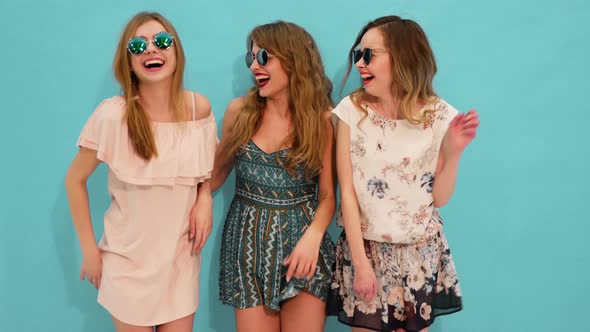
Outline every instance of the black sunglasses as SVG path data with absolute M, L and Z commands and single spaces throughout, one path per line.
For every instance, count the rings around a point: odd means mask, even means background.
M 269 57 L 268 53 L 265 49 L 261 48 L 262 49 L 259 49 L 255 57 L 251 50 L 248 51 L 245 56 L 245 61 L 248 68 L 250 68 L 255 58 L 259 65 L 262 66 L 266 65 L 268 63 Z
M 356 63 L 362 58 L 366 66 L 367 65 L 368 65 L 372 59 L 373 49 L 369 48 L 365 48 L 364 50 L 353 50 L 351 53 L 351 57 L 353 61 L 353 63 Z

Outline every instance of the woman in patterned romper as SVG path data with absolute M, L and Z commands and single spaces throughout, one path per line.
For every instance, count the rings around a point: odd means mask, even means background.
M 221 301 L 235 308 L 237 331 L 323 331 L 325 320 L 325 302 L 331 281 L 334 258 L 334 245 L 326 233 L 335 211 L 333 156 L 333 130 L 330 116 L 332 87 L 324 72 L 318 48 L 310 35 L 296 24 L 279 21 L 257 27 L 249 34 L 246 63 L 254 75 L 256 84 L 246 96 L 232 101 L 224 115 L 222 137 L 216 158 L 212 186 L 215 191 L 224 182 L 232 167 L 236 170 L 236 190 L 224 226 L 221 253 L 220 288 Z
M 446 204 L 453 193 L 460 155 L 475 136 L 479 120 L 476 111 L 458 115 L 456 110 L 435 94 L 432 83 L 436 70 L 435 58 L 423 30 L 413 21 L 389 15 L 373 21 L 363 28 L 352 48 L 349 72 L 353 62 L 360 73 L 364 87 L 344 98 L 333 111 L 338 117 L 336 145 L 338 175 L 341 192 L 341 215 L 338 222 L 345 227 L 337 245 L 335 270 L 328 303 L 328 314 L 337 316 L 342 323 L 352 326 L 354 331 L 426 331 L 437 316 L 462 310 L 461 293 L 455 268 L 443 230 L 438 208 Z

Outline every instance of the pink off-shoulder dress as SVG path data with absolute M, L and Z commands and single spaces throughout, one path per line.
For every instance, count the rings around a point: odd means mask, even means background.
M 113 97 L 102 102 L 89 119 L 82 131 L 77 145 L 97 151 L 97 158 L 108 165 L 108 189 L 112 202 L 104 217 L 104 233 L 99 244 L 102 254 L 103 269 L 101 283 L 98 294 L 98 302 L 116 318 L 124 323 L 142 326 L 154 326 L 175 320 L 194 313 L 198 307 L 201 255 L 191 256 L 188 236 L 190 211 L 196 200 L 197 185 L 211 176 L 217 140 L 214 114 L 199 120 L 195 120 L 194 99 L 192 121 L 184 122 L 151 122 L 159 156 L 146 161 L 136 154 L 128 136 L 128 130 L 124 116 L 126 108 L 125 100 L 121 97 Z

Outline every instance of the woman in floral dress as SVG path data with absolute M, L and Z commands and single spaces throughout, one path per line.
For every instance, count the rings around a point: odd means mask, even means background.
M 455 109 L 435 94 L 431 84 L 437 69 L 434 56 L 424 32 L 416 22 L 395 16 L 387 16 L 372 21 L 363 28 L 352 48 L 348 71 L 354 63 L 362 78 L 363 87 L 342 100 L 333 112 L 338 117 L 336 158 L 341 195 L 341 213 L 338 224 L 345 226 L 337 245 L 335 270 L 328 305 L 328 314 L 337 316 L 342 323 L 352 326 L 354 331 L 426 331 L 436 316 L 453 313 L 462 309 L 461 294 L 454 263 L 445 237 L 438 209 L 447 203 L 453 193 L 460 155 L 475 136 L 479 121 L 475 110 L 459 115 Z

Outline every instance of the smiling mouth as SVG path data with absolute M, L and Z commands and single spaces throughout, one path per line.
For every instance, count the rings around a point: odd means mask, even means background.
M 374 78 L 374 76 L 369 74 L 365 74 L 361 75 L 361 76 L 363 83 L 363 84 L 367 84 L 371 82 Z
M 144 67 L 148 69 L 155 69 L 160 68 L 164 65 L 164 61 L 163 60 L 155 59 L 151 59 L 153 60 L 148 60 L 143 63 Z
M 260 88 L 264 86 L 269 83 L 270 77 L 271 76 L 265 75 L 256 75 L 256 80 L 257 84 Z

